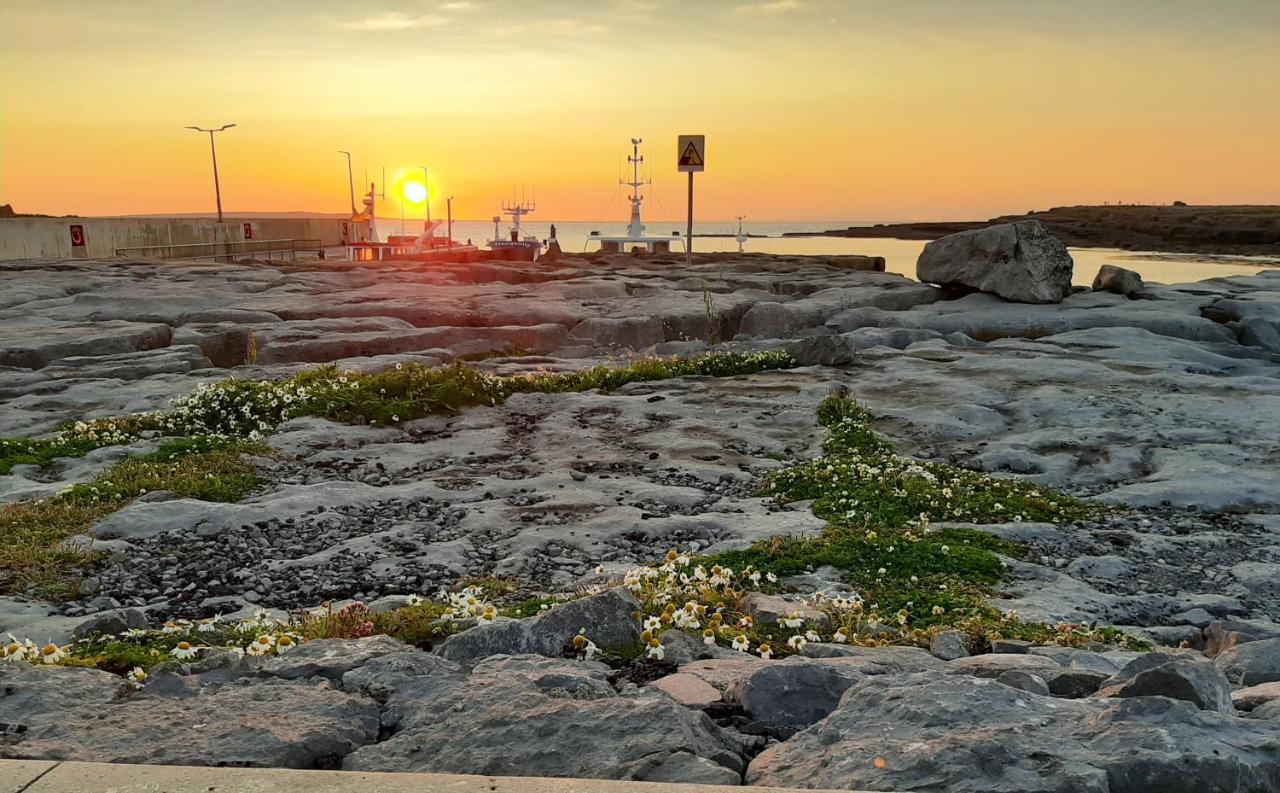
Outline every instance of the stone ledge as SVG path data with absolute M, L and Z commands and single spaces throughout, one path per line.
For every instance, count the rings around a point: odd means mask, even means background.
M 741 786 L 721 786 L 584 779 L 513 777 L 418 773 L 376 773 L 246 768 L 221 768 L 40 761 L 0 760 L 0 793 L 88 793 L 99 791 L 114 793 L 222 793 L 233 791 L 252 791 L 256 793 L 295 793 L 300 789 L 312 793 L 344 793 L 355 790 L 375 790 L 381 793 L 732 793 L 755 791 L 774 793 L 798 793 L 792 788 Z

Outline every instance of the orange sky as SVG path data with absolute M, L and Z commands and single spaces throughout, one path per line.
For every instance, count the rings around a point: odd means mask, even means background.
M 343 148 L 354 153 L 357 174 L 431 167 L 435 213 L 451 193 L 456 217 L 488 217 L 517 184 L 536 189 L 540 218 L 597 220 L 625 215 L 614 185 L 630 136 L 643 136 L 657 194 L 649 209 L 655 221 L 684 215 L 684 184 L 674 171 L 676 134 L 706 133 L 709 170 L 698 178 L 698 216 L 709 219 L 745 214 L 755 220 L 965 219 L 1065 204 L 1105 202 L 1280 203 L 1280 2 L 1143 0 L 863 2 L 856 0 L 706 0 L 371 2 L 113 2 L 5 0 L 0 4 L 0 200 L 23 212 L 113 214 L 213 211 L 208 139 L 182 127 L 238 124 L 218 138 L 224 206 L 229 211 L 346 210 L 348 194 Z

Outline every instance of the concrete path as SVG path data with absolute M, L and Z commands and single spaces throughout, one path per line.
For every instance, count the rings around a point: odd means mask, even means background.
M 334 793 L 369 789 L 383 793 L 740 793 L 744 791 L 767 791 L 771 793 L 788 793 L 792 788 L 739 787 L 555 778 L 498 777 L 463 775 L 407 773 L 376 773 L 111 764 L 98 763 L 0 760 L 0 793 L 88 793 L 94 791 L 117 793 L 228 793 L 232 791 L 251 791 L 255 793 L 294 793 L 300 789 L 312 793 Z

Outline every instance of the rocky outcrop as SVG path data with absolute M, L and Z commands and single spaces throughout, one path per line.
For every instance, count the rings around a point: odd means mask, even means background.
M 1139 657 L 1128 664 L 1098 690 L 1097 697 L 1161 696 L 1187 701 L 1201 709 L 1227 714 L 1233 713 L 1231 689 L 1227 679 L 1213 663 L 1200 657 L 1187 655 L 1176 656 L 1154 652 Z
M 770 747 L 752 761 L 745 778 L 748 784 L 853 789 L 964 791 L 982 790 L 991 793 L 1047 793 L 1066 790 L 1103 790 L 1128 793 L 1233 793 L 1244 790 L 1263 792 L 1280 786 L 1280 735 L 1274 726 L 1198 709 L 1189 703 L 1161 697 L 1067 700 L 1041 696 L 977 677 L 925 674 L 869 678 L 847 691 L 841 705 L 830 716 L 787 741 Z
M 350 770 L 415 771 L 503 775 L 600 778 L 737 785 L 743 761 L 736 746 L 722 734 L 705 714 L 681 706 L 665 696 L 626 698 L 617 696 L 605 680 L 606 666 L 561 660 L 497 657 L 476 666 L 470 677 L 413 677 L 402 680 L 388 699 L 388 707 L 407 704 L 396 723 L 397 734 L 384 742 L 357 751 L 347 757 L 343 767 Z
M 1070 294 L 1073 262 L 1065 247 L 1037 221 L 1024 221 L 962 232 L 941 238 L 926 245 L 917 262 L 917 278 L 921 281 L 946 286 L 957 286 L 991 293 L 1012 301 L 1030 303 L 1058 303 Z
M 378 738 L 379 710 L 371 700 L 355 698 L 323 685 L 300 681 L 269 680 L 246 685 L 229 684 L 201 688 L 178 681 L 171 688 L 161 685 L 133 695 L 107 698 L 107 682 L 97 670 L 40 668 L 11 663 L 0 670 L 5 695 L 0 698 L 0 717 L 23 727 L 0 751 L 3 757 L 181 765 L 305 768 L 336 767 L 349 752 Z M 111 676 L 120 690 L 121 678 Z

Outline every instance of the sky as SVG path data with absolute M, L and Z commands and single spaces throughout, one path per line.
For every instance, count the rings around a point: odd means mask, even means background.
M 352 152 L 357 186 L 387 169 L 387 199 L 378 214 L 398 215 L 404 186 L 428 168 L 433 215 L 453 196 L 455 218 L 487 218 L 512 195 L 536 196 L 539 220 L 626 220 L 617 182 L 632 137 L 641 137 L 653 193 L 645 208 L 652 219 L 677 221 L 684 216 L 686 183 L 675 167 L 677 134 L 707 135 L 707 170 L 696 177 L 698 218 L 723 219 L 742 214 L 756 221 L 839 221 L 976 219 L 1061 205 L 1113 202 L 1280 203 L 1280 2 L 1157 0 L 898 0 L 476 0 L 380 2 L 132 0 L 0 0 L 0 200 L 21 212 L 94 215 L 212 212 L 214 200 L 208 136 L 183 127 L 238 125 L 218 135 L 218 167 L 226 211 L 346 211 L 350 200 L 344 149 Z M 422 217 L 423 204 L 405 204 L 408 217 Z

